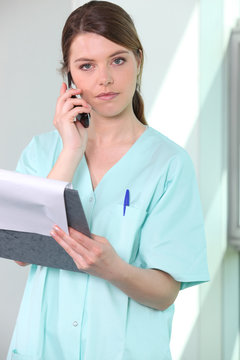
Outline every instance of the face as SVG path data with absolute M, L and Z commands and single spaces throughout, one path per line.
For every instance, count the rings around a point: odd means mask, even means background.
M 82 97 L 91 105 L 93 112 L 104 117 L 115 117 L 123 114 L 127 116 L 133 115 L 132 100 L 136 87 L 137 76 L 139 71 L 140 65 L 132 51 L 101 36 L 93 33 L 86 33 L 77 36 L 71 44 L 69 60 L 69 67 L 73 81 L 77 88 L 82 89 Z

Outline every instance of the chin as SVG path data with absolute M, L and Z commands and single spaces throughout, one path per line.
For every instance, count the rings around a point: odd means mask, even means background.
M 112 109 L 98 109 L 93 107 L 93 110 L 97 116 L 103 117 L 106 118 L 117 118 L 124 115 L 131 114 L 133 113 L 132 104 L 131 106 L 127 105 L 129 106 L 122 107 L 117 109 L 118 108 Z

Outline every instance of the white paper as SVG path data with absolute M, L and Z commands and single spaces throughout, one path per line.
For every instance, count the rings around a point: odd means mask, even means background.
M 68 234 L 68 230 L 64 198 L 64 188 L 73 186 L 69 183 L 45 178 L 37 176 L 23 174 L 13 171 L 9 171 L 0 169 L 0 229 L 35 233 L 50 236 L 50 232 L 54 224 L 58 225 Z

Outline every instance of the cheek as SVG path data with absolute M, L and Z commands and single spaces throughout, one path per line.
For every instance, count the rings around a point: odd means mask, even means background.
M 92 98 L 92 92 L 87 88 L 83 88 L 82 86 L 82 95 L 81 95 L 84 100 L 92 106 L 91 100 Z
M 76 87 L 77 88 L 82 90 L 82 92 L 81 96 L 87 101 L 87 99 L 91 96 L 89 95 L 93 92 L 93 88 L 94 86 L 90 80 L 84 76 L 77 75 L 77 76 L 72 75 L 75 80 L 74 83 Z
M 71 73 L 73 81 L 76 87 L 80 89 L 83 89 L 88 87 L 89 81 L 87 81 L 87 77 L 86 74 L 78 69 L 71 69 Z
M 132 91 L 132 87 L 135 90 L 137 78 L 137 72 L 134 66 L 130 67 L 125 71 L 122 71 L 120 75 L 119 76 L 119 81 L 122 85 L 122 86 L 126 88 L 130 91 Z
M 121 77 L 119 81 L 120 87 L 120 92 L 122 89 L 122 91 L 126 98 L 130 98 L 133 97 L 134 94 L 136 89 L 136 78 L 132 72 L 128 72 L 130 73 L 124 73 Z

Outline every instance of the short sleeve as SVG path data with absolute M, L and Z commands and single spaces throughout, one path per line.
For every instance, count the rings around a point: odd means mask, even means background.
M 197 182 L 193 164 L 189 155 L 184 150 L 173 157 L 166 168 L 164 187 L 161 179 L 154 193 L 145 222 L 142 228 L 139 252 L 141 266 L 145 268 L 155 268 L 168 273 L 176 280 L 182 283 L 181 289 L 208 281 L 209 277 L 207 262 L 206 244 L 203 218 Z
M 35 139 L 33 138 L 27 146 L 22 152 L 17 164 L 16 169 L 16 171 L 22 173 L 26 174 L 37 175 L 38 174 L 37 167 L 37 156 Z
M 35 136 L 34 136 L 30 142 L 25 148 L 22 152 L 16 167 L 16 171 L 21 173 L 28 174 L 45 177 L 49 174 L 53 166 L 57 156 L 59 145 L 59 140 L 55 132 L 51 132 Z

